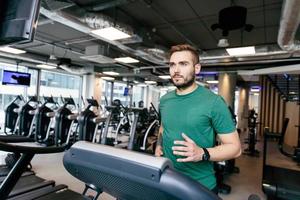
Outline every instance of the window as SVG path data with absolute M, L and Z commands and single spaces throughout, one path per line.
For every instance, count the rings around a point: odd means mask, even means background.
M 112 83 L 113 82 L 102 80 L 102 90 L 101 99 L 101 103 L 100 103 L 102 107 L 108 105 L 110 105 L 111 99 L 110 100 L 111 95 L 111 91 Z
M 124 91 L 129 89 L 124 89 L 130 86 L 127 86 L 127 84 L 119 82 L 114 82 L 113 99 L 119 99 L 124 106 L 129 106 L 129 104 L 130 96 L 129 98 L 130 92 L 126 92 Z
M 2 128 L 4 123 L 5 117 L 5 109 L 11 101 L 15 99 L 17 95 L 21 95 L 26 99 L 27 95 L 36 95 L 37 77 L 38 72 L 37 70 L 29 69 L 25 66 L 19 66 L 11 64 L 4 63 L 0 63 L 0 125 Z M 30 87 L 25 86 L 9 85 L 2 85 L 2 76 L 3 70 L 9 70 L 13 71 L 26 72 L 31 74 L 31 76 Z
M 41 72 L 40 96 L 50 96 L 52 95 L 57 102 L 60 103 L 60 97 L 72 97 L 77 105 L 79 105 L 80 94 L 82 82 L 82 80 L 80 76 L 71 75 L 55 72 L 43 70 Z
M 145 106 L 144 93 L 145 87 L 138 86 L 134 85 L 132 91 L 133 89 L 132 94 L 132 103 L 135 104 L 136 107 L 138 107 L 138 103 L 141 101 L 143 101 L 144 103 L 144 108 L 146 105 Z

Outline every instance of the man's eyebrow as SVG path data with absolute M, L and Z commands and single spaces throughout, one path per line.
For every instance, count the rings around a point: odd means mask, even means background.
M 174 62 L 166 62 L 167 66 L 168 65 L 174 64 Z
M 189 61 L 188 61 L 182 60 L 184 61 L 180 61 L 177 63 L 186 64 L 184 63 L 189 63 Z

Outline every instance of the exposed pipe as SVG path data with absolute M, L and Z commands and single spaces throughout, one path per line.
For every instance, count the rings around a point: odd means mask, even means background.
M 275 67 L 259 69 L 251 70 L 246 70 L 238 71 L 238 74 L 241 75 L 257 75 L 270 74 L 271 71 L 273 75 L 274 74 L 291 73 L 299 73 L 300 71 L 300 64 L 296 64 L 294 65 L 286 65 L 282 67 Z
M 95 71 L 94 70 L 93 68 L 79 67 L 75 67 L 71 65 L 59 65 L 60 68 L 66 71 L 71 74 L 78 75 L 86 75 L 91 74 Z M 89 69 L 91 70 L 88 70 Z
M 36 67 L 37 64 L 43 64 L 47 63 L 48 59 L 48 57 L 40 56 L 38 56 L 35 54 L 26 53 L 25 55 L 17 55 L 8 53 L 0 52 L 0 60 L 2 59 L 1 57 L 3 57 L 3 60 L 6 61 L 6 60 L 10 63 L 16 63 L 17 60 L 20 63 L 25 63 L 32 67 Z M 85 69 L 87 68 L 81 67 L 83 68 L 68 66 L 64 65 L 60 65 L 59 67 L 68 72 L 77 75 L 83 75 L 91 73 L 92 71 Z
M 296 50 L 300 50 L 300 46 L 299 41 L 295 41 L 295 35 L 298 28 L 298 26 L 300 22 L 300 1 L 298 0 L 285 0 L 283 4 L 282 14 L 280 22 L 280 24 L 277 41 L 279 46 L 284 50 L 292 51 Z
M 129 1 L 127 0 L 112 0 L 114 1 L 110 1 L 102 3 L 92 6 L 84 7 L 87 9 L 93 11 L 100 11 L 114 7 L 122 5 L 129 3 Z
M 92 36 L 108 43 L 115 46 L 124 51 L 148 61 L 157 64 L 163 64 L 162 60 L 157 59 L 141 50 L 136 50 L 124 45 L 121 43 L 117 41 L 112 41 L 93 34 L 91 34 L 92 28 L 88 26 L 88 24 L 83 22 L 91 21 L 89 22 L 95 22 L 101 20 L 95 16 L 95 20 L 90 21 L 91 18 L 90 13 L 89 16 L 90 19 L 82 20 L 80 22 L 80 18 L 64 11 L 51 11 L 41 7 L 40 9 L 40 13 L 52 20 L 63 24 L 72 28 L 79 31 Z M 83 13 L 85 12 L 81 9 L 80 11 L 80 8 L 77 8 L 79 13 Z M 89 23 L 90 26 L 93 23 Z
M 37 56 L 33 54 L 26 53 L 26 57 L 24 54 L 24 56 L 12 54 L 8 53 L 0 52 L 0 56 L 2 57 L 11 59 L 15 61 L 17 60 L 18 61 L 24 61 L 34 64 L 42 64 L 46 63 L 47 59 L 46 57 L 38 56 Z

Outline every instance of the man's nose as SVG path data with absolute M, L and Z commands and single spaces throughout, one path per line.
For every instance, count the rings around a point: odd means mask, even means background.
M 179 72 L 180 70 L 179 65 L 175 65 L 174 68 L 174 72 Z

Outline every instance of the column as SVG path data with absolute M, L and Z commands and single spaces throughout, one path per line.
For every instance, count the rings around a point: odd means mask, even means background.
M 219 80 L 218 87 L 218 93 L 223 97 L 227 104 L 229 106 L 234 110 L 235 91 L 236 83 L 236 77 L 237 77 L 236 73 L 221 73 L 223 74 L 219 74 L 219 78 L 217 79 Z

